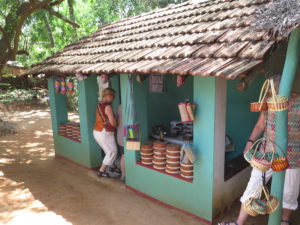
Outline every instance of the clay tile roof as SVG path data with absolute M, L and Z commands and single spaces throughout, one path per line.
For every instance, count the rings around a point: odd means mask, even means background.
M 85 74 L 113 73 L 158 74 L 193 75 L 223 77 L 227 79 L 234 79 L 245 74 L 254 67 L 263 62 L 264 57 L 277 41 L 283 40 L 280 36 L 275 38 L 269 37 L 267 31 L 254 31 L 250 24 L 255 22 L 257 9 L 265 6 L 271 0 L 211 0 L 196 4 L 190 1 L 160 9 L 137 16 L 128 18 L 106 25 L 94 33 L 68 46 L 53 56 L 33 66 L 26 74 L 35 74 L 44 73 L 48 75 L 59 75 L 80 73 Z

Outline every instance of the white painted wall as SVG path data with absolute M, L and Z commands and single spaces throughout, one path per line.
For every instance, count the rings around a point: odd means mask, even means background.
M 213 215 L 214 217 L 219 214 L 225 209 L 231 205 L 233 201 L 240 197 L 244 190 L 250 176 L 251 169 L 249 168 L 245 169 L 228 180 L 224 182 L 225 162 L 225 145 L 224 145 L 226 125 L 226 99 L 227 83 L 226 79 L 218 78 L 216 81 L 216 111 L 215 118 L 216 122 L 215 129 L 215 147 L 214 170 L 214 181 L 213 204 Z

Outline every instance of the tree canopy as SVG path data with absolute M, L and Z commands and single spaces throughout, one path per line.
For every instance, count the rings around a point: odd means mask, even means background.
M 102 25 L 127 17 L 140 14 L 157 8 L 161 8 L 173 3 L 179 3 L 185 0 L 0 0 L 0 74 L 1 74 L 3 67 L 7 62 L 16 60 L 27 66 L 42 60 L 83 36 L 87 35 L 95 31 Z

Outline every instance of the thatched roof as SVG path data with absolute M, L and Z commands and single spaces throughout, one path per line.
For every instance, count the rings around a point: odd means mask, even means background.
M 262 62 L 267 54 L 277 42 L 283 40 L 284 35 L 270 36 L 268 30 L 254 31 L 251 25 L 257 21 L 257 12 L 269 4 L 270 0 L 213 0 L 196 3 L 189 1 L 180 4 L 171 6 L 109 24 L 101 28 L 96 32 L 68 46 L 53 56 L 34 66 L 28 73 L 35 74 L 44 73 L 48 75 L 90 74 L 111 73 L 156 74 L 193 75 L 223 77 L 227 79 L 234 79 L 238 77 L 243 77 L 253 68 Z
M 258 10 L 256 16 L 257 19 L 252 25 L 255 30 L 269 30 L 270 34 L 274 36 L 281 36 L 288 37 L 291 32 L 296 28 L 300 28 L 300 0 L 275 0 Z

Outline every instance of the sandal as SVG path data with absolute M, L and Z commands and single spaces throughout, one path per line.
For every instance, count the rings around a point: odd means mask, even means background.
M 292 225 L 292 222 L 288 220 L 281 220 L 281 224 L 284 223 L 287 225 Z
M 108 173 L 106 172 L 97 171 L 97 176 L 100 177 L 110 177 Z
M 218 223 L 218 225 L 232 225 L 230 224 L 238 225 L 238 223 L 234 222 L 220 222 L 222 223 Z

